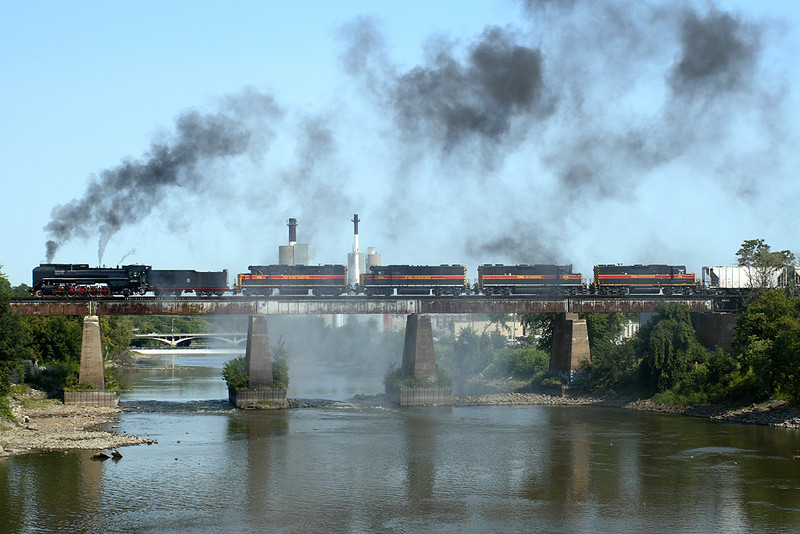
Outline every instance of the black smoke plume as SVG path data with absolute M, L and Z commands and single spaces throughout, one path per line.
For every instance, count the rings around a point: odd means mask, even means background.
M 540 191 L 553 196 L 545 209 L 525 213 L 532 221 L 527 229 L 512 217 L 492 235 L 473 232 L 465 245 L 466 254 L 499 253 L 508 258 L 547 261 L 565 259 L 550 239 L 559 236 L 561 228 L 576 224 L 573 214 L 604 200 L 625 201 L 635 197 L 636 188 L 653 172 L 695 151 L 722 159 L 735 156 L 726 143 L 738 119 L 770 98 L 768 84 L 758 82 L 763 24 L 743 21 L 737 15 L 711 8 L 704 12 L 684 3 L 613 2 L 527 0 L 521 4 L 524 16 L 520 28 L 488 27 L 478 36 L 465 44 L 442 36 L 429 44 L 424 63 L 404 70 L 391 62 L 377 22 L 361 18 L 345 27 L 342 34 L 347 47 L 342 61 L 347 72 L 360 82 L 374 103 L 390 118 L 406 151 L 443 163 L 443 177 L 457 177 L 462 190 L 481 185 L 484 197 L 458 195 L 457 211 L 470 213 L 491 199 L 505 164 L 512 158 L 530 160 L 529 170 L 520 164 L 515 199 Z M 407 191 L 417 168 L 408 158 L 398 165 L 396 190 Z M 642 106 L 639 86 L 647 86 L 648 97 L 657 99 Z
M 74 237 L 89 237 L 95 230 L 99 233 L 98 260 L 102 265 L 103 253 L 110 238 L 125 226 L 136 222 L 150 213 L 174 190 L 194 191 L 210 178 L 204 172 L 204 166 L 215 161 L 262 149 L 269 129 L 269 121 L 279 116 L 280 112 L 272 97 L 251 90 L 224 100 L 218 112 L 205 114 L 193 110 L 182 114 L 176 119 L 173 137 L 166 141 L 153 142 L 144 159 L 125 161 L 113 169 L 104 170 L 91 178 L 83 196 L 53 208 L 50 221 L 43 227 L 50 238 L 46 244 L 47 260 L 51 262 L 60 245 Z

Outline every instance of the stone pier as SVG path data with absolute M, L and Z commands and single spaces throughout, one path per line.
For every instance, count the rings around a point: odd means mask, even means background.
M 401 388 L 397 390 L 387 390 L 387 394 L 393 402 L 405 406 L 440 405 L 451 405 L 451 387 L 438 387 L 438 373 L 435 361 L 431 319 L 429 315 L 409 314 L 407 319 L 402 366 L 404 376 L 412 376 L 430 385 L 430 387 L 414 388 Z
M 577 313 L 563 313 L 558 315 L 554 329 L 549 370 L 551 374 L 555 374 L 564 379 L 571 380 L 576 372 L 580 367 L 581 361 L 590 361 L 590 354 L 587 325 L 585 319 L 579 319 Z
M 435 362 L 431 320 L 429 315 L 412 314 L 407 316 L 407 320 L 402 365 L 404 373 L 434 385 L 438 382 L 437 370 Z
M 99 320 L 98 316 L 84 316 L 79 375 L 79 383 L 91 385 L 96 391 L 64 391 L 64 404 L 73 405 L 87 405 L 105 407 L 117 407 L 119 403 L 119 393 L 115 391 L 105 391 L 104 376 L 104 367 Z
M 243 390 L 229 390 L 229 401 L 238 408 L 251 409 L 266 409 L 283 408 L 287 407 L 286 390 L 274 390 L 269 339 L 266 315 L 251 315 L 249 320 L 246 353 L 246 369 L 249 379 L 248 385 L 249 389 Z
M 79 377 L 79 382 L 91 385 L 96 391 L 104 391 L 104 364 L 102 352 L 100 329 L 98 316 L 86 316 L 84 319 L 81 350 Z
M 248 327 L 248 335 L 246 349 L 246 367 L 249 378 L 249 389 L 266 388 L 272 388 L 273 384 L 270 349 L 267 323 L 267 319 L 265 315 L 251 315 Z

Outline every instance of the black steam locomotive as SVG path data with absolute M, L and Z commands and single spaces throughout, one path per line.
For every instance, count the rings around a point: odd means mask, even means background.
M 192 270 L 155 270 L 145 265 L 129 265 L 113 268 L 99 267 L 93 268 L 85 264 L 42 264 L 33 269 L 32 284 L 32 292 L 35 296 L 72 297 L 90 297 L 143 295 L 149 292 L 159 295 L 173 295 L 178 296 L 184 293 L 194 293 L 199 296 L 221 295 L 228 291 L 228 270 L 216 272 L 200 272 Z

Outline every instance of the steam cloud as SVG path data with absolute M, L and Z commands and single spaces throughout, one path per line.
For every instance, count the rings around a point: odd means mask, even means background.
M 649 172 L 694 153 L 712 154 L 719 168 L 727 167 L 732 157 L 727 143 L 735 122 L 748 113 L 778 145 L 783 142 L 768 126 L 767 103 L 776 100 L 761 80 L 763 23 L 744 21 L 735 14 L 712 8 L 702 11 L 683 3 L 614 2 L 611 6 L 580 0 L 562 1 L 530 0 L 520 3 L 524 17 L 517 28 L 489 26 L 467 43 L 443 36 L 429 41 L 423 64 L 404 69 L 393 63 L 377 21 L 360 17 L 342 28 L 342 66 L 364 92 L 377 117 L 389 117 L 392 125 L 381 139 L 391 157 L 380 174 L 396 176 L 384 197 L 369 202 L 425 202 L 412 192 L 414 176 L 421 165 L 440 165 L 439 181 L 461 192 L 449 211 L 468 214 L 453 234 L 469 233 L 463 241 L 463 252 L 471 259 L 504 258 L 526 263 L 570 260 L 557 244 L 569 235 L 565 230 L 574 208 L 602 201 L 629 199 Z M 283 113 L 272 98 L 251 91 L 228 98 L 217 113 L 187 112 L 177 119 L 172 141 L 153 144 L 143 161 L 127 161 L 92 178 L 83 197 L 53 208 L 51 221 L 46 225 L 48 261 L 64 241 L 99 231 L 99 257 L 111 237 L 121 228 L 148 215 L 168 191 L 177 187 L 196 192 L 207 179 L 203 171 L 207 163 L 265 150 L 273 121 Z M 352 199 L 346 188 L 350 168 L 337 164 L 340 148 L 337 136 L 347 122 L 334 112 L 304 118 L 290 133 L 296 144 L 294 167 L 277 171 L 261 191 L 293 189 L 302 195 L 308 215 L 305 228 L 316 226 Z M 483 191 L 490 188 L 507 192 L 534 189 L 550 199 L 518 217 L 507 217 L 487 231 L 472 223 L 473 211 L 487 201 Z M 513 159 L 521 169 L 511 184 L 504 181 L 502 170 Z M 394 231 L 398 210 L 382 209 L 389 237 Z

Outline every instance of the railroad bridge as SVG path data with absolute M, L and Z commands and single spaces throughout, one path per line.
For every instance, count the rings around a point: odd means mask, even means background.
M 654 312 L 660 304 L 685 304 L 698 320 L 698 337 L 706 344 L 723 346 L 732 333 L 731 314 L 718 313 L 731 308 L 732 302 L 706 296 L 630 296 L 618 297 L 580 295 L 576 296 L 538 296 L 494 297 L 464 296 L 454 297 L 408 296 L 369 298 L 362 296 L 328 297 L 246 297 L 200 298 L 194 297 L 162 298 L 150 297 L 93 299 L 88 300 L 16 298 L 11 301 L 11 308 L 21 315 L 35 316 L 68 315 L 85 316 L 80 381 L 89 383 L 103 391 L 103 366 L 97 315 L 250 315 L 246 354 L 251 388 L 272 387 L 271 368 L 266 315 L 336 314 L 401 314 L 408 315 L 402 368 L 416 377 L 435 381 L 436 374 L 430 314 L 558 313 L 550 364 L 550 372 L 569 376 L 579 368 L 580 363 L 590 358 L 586 322 L 578 318 L 577 313 Z

